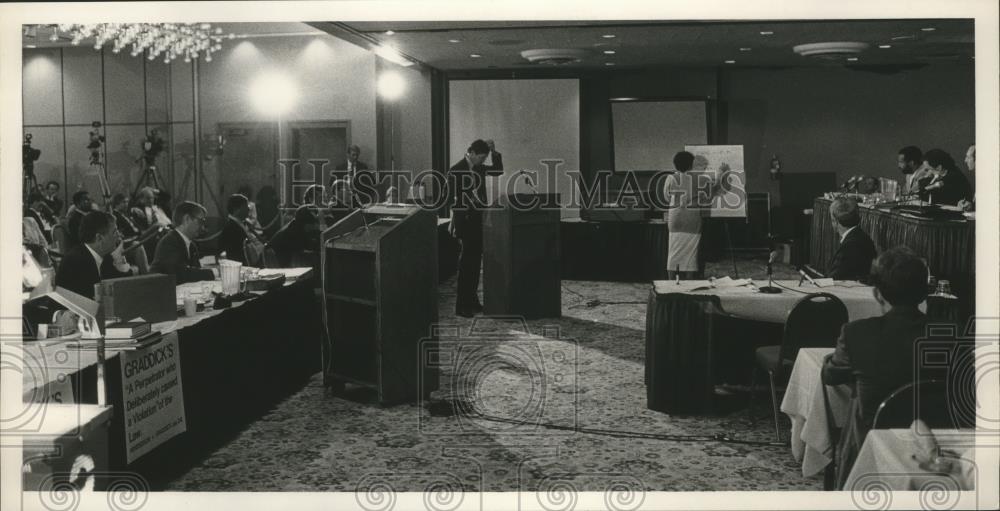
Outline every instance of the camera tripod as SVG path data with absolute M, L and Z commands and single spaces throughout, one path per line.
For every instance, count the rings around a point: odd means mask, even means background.
M 140 165 L 143 165 L 142 174 L 131 196 L 135 197 L 139 190 L 145 185 L 151 186 L 155 189 L 160 190 L 160 182 L 155 165 L 147 165 L 143 159 L 140 159 Z
M 26 166 L 25 165 L 23 179 L 23 198 L 25 205 L 29 194 L 36 191 L 38 186 L 37 178 L 32 167 Z

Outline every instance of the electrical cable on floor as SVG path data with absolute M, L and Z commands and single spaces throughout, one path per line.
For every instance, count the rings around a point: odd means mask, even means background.
M 724 433 L 720 433 L 712 435 L 671 435 L 610 430 L 553 424 L 511 419 L 482 414 L 476 410 L 474 406 L 458 401 L 452 401 L 453 410 L 465 412 L 471 418 L 477 418 L 493 422 L 503 423 L 515 425 L 524 425 L 548 429 L 604 436 L 615 438 L 636 438 L 677 442 L 714 442 L 777 447 L 787 447 L 789 442 L 773 442 L 735 439 Z

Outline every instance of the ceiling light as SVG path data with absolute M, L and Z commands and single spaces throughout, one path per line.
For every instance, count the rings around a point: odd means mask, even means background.
M 609 66 L 613 66 L 616 64 L 613 62 L 605 62 L 605 64 L 603 65 Z
M 859 57 L 849 57 L 845 60 L 853 62 L 856 61 L 860 60 L 857 58 Z
M 612 39 L 616 37 L 616 35 L 612 34 L 606 34 L 602 35 L 602 38 L 608 39 Z
M 772 31 L 760 31 L 760 35 L 769 36 L 767 35 L 772 35 L 775 33 Z
M 735 64 L 736 61 L 734 60 L 726 60 L 725 63 L 728 64 Z
M 79 46 L 83 41 L 93 39 L 95 51 L 107 46 L 111 47 L 112 52 L 117 53 L 130 48 L 129 53 L 135 57 L 145 53 L 150 61 L 163 54 L 165 63 L 183 57 L 186 63 L 201 56 L 207 61 L 211 61 L 211 54 L 222 49 L 221 41 L 226 38 L 221 28 L 213 29 L 210 23 L 101 23 L 97 24 L 61 24 L 56 26 L 57 33 L 63 33 L 70 38 L 72 45 Z
M 405 80 L 396 72 L 390 71 L 382 74 L 377 81 L 377 89 L 380 95 L 386 99 L 390 100 L 394 100 L 400 97 L 405 90 L 406 86 Z
M 613 55 L 617 52 L 614 50 L 604 50 L 603 53 L 609 55 Z
M 743 47 L 739 48 L 739 51 L 743 52 L 747 52 L 751 51 L 752 48 L 748 47 Z
M 867 50 L 871 46 L 867 43 L 857 42 L 822 42 L 797 45 L 793 47 L 793 51 L 798 54 L 805 57 L 818 58 L 830 60 L 839 60 L 845 57 L 859 54 Z
M 391 62 L 407 67 L 412 66 L 413 63 L 404 57 L 394 48 L 390 46 L 378 46 L 373 49 L 373 52 L 380 57 Z
M 578 63 L 592 54 L 588 51 L 580 49 L 531 49 L 522 51 L 520 54 L 523 58 L 534 64 L 559 66 L 557 65 L 568 65 Z
M 25 45 L 25 48 L 30 49 L 34 49 L 38 46 L 34 45 Z
M 392 30 L 387 30 L 385 33 L 385 35 L 390 36 L 394 35 L 396 33 Z
M 936 28 L 934 27 L 923 27 L 925 28 L 921 28 L 921 31 L 927 32 L 931 32 L 936 30 Z
M 298 97 L 298 88 L 294 81 L 290 81 L 288 73 L 280 71 L 269 71 L 258 76 L 251 84 L 249 91 L 250 99 L 253 105 L 262 113 L 269 116 L 280 116 L 289 112 L 295 104 Z
M 884 44 L 877 46 L 882 49 L 888 49 L 892 47 L 890 44 Z
M 448 39 L 448 42 L 451 43 L 457 43 L 462 42 L 458 39 Z
M 481 58 L 482 56 L 483 55 L 473 53 L 475 54 L 469 54 L 470 58 Z

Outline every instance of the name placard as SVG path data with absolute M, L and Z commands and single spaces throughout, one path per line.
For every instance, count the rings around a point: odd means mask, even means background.
M 183 398 L 179 347 L 176 333 L 169 333 L 158 343 L 141 350 L 121 352 L 121 368 L 123 387 L 123 410 L 125 426 L 126 457 L 129 464 L 186 429 L 186 424 Z

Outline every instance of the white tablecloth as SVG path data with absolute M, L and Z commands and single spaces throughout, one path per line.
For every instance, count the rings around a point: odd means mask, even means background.
M 873 490 L 920 491 L 932 491 L 936 489 L 955 492 L 974 489 L 977 468 L 975 464 L 974 430 L 937 430 L 933 432 L 938 445 L 943 449 L 951 451 L 961 458 L 951 459 L 952 467 L 948 473 L 935 473 L 924 469 L 911 455 L 919 451 L 914 433 L 907 429 L 870 430 L 844 486 L 845 491 L 869 492 Z
M 827 413 L 824 405 L 820 373 L 824 357 L 833 351 L 833 348 L 802 348 L 797 356 L 781 406 L 781 411 L 790 417 L 792 424 L 791 449 L 796 461 L 802 462 L 802 472 L 804 477 L 810 477 L 819 473 L 832 461 L 832 455 L 827 423 Z M 845 385 L 827 386 L 827 388 L 835 423 L 840 427 L 844 425 L 849 412 L 851 393 L 850 387 Z
M 778 323 L 784 323 L 787 316 L 796 303 L 808 294 L 820 292 L 828 293 L 838 297 L 846 306 L 850 321 L 883 315 L 882 307 L 875 299 L 871 287 L 848 281 L 839 281 L 833 286 L 819 288 L 807 283 L 800 287 L 795 280 L 774 281 L 777 286 L 785 286 L 781 293 L 773 294 L 761 293 L 747 286 L 719 287 L 695 291 L 695 289 L 709 286 L 709 282 L 701 280 L 673 281 L 659 280 L 653 282 L 656 293 L 660 294 L 675 293 L 715 295 L 719 296 L 722 309 L 732 315 L 748 319 Z M 766 286 L 768 281 L 753 281 L 756 286 Z

